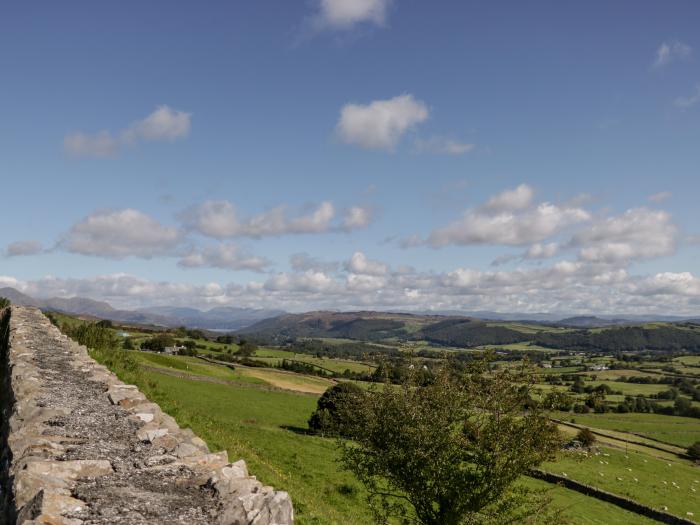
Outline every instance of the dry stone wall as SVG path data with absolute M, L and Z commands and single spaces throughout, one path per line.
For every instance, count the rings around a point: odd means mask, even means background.
M 293 511 L 289 494 L 264 485 L 248 473 L 244 460 L 230 463 L 226 452 L 211 453 L 204 442 L 189 429 L 182 429 L 134 386 L 123 384 L 115 375 L 89 357 L 87 350 L 62 334 L 36 308 L 10 307 L 0 312 L 0 340 L 2 379 L 0 397 L 4 421 L 0 430 L 0 523 L 68 525 L 147 524 L 287 525 L 293 523 Z

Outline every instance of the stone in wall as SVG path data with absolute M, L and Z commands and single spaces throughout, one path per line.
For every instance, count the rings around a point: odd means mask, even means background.
M 293 523 L 293 508 L 288 494 L 264 485 L 249 473 L 243 459 L 231 464 L 225 452 L 211 453 L 204 442 L 189 429 L 181 429 L 173 418 L 163 412 L 134 386 L 124 384 L 107 369 L 90 358 L 86 349 L 63 335 L 36 309 L 12 306 L 9 321 L 9 336 L 2 355 L 6 374 L 2 397 L 5 425 L 3 433 L 2 523 L 70 525 L 143 524 L 289 525 Z

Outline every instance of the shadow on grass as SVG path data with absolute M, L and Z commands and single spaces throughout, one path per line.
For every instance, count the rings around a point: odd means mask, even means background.
M 280 428 L 293 432 L 300 435 L 317 435 L 309 429 L 304 427 L 300 427 L 291 425 L 281 425 Z

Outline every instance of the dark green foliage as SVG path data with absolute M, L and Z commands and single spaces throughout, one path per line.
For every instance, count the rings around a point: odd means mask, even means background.
M 6 308 L 6 307 L 10 306 L 11 302 L 7 299 L 3 297 L 0 297 L 0 309 Z
M 167 347 L 171 347 L 175 345 L 175 340 L 171 335 L 167 334 L 159 334 L 150 338 L 142 343 L 141 347 L 144 349 L 157 352 L 161 352 Z
M 527 334 L 502 326 L 490 326 L 482 322 L 465 319 L 450 319 L 429 325 L 416 334 L 416 338 L 420 338 L 435 343 L 448 346 L 467 347 L 472 347 L 484 345 L 491 345 L 508 344 L 527 341 L 532 338 L 532 334 Z
M 347 436 L 353 434 L 353 426 L 358 423 L 357 415 L 358 411 L 357 406 L 365 395 L 364 391 L 355 384 L 347 382 L 341 382 L 327 389 L 317 402 L 317 408 L 308 421 L 309 429 L 315 433 L 332 436 Z
M 133 342 L 133 338 L 129 337 L 125 337 L 123 341 L 122 347 L 126 350 L 134 350 L 135 346 Z
M 583 446 L 587 447 L 591 447 L 596 441 L 596 437 L 591 430 L 587 428 L 583 428 L 577 433 L 576 440 L 580 442 Z
M 249 357 L 254 356 L 258 348 L 256 344 L 247 340 L 243 340 L 245 341 L 241 341 L 237 354 L 238 356 L 245 357 Z
M 63 328 L 67 335 L 79 343 L 91 349 L 100 350 L 110 350 L 118 348 L 120 345 L 116 336 L 112 330 L 96 323 L 86 323 L 76 325 L 72 327 L 68 326 Z
M 697 460 L 695 461 L 700 460 L 700 441 L 697 441 L 687 449 L 687 453 L 692 459 Z
M 94 324 L 102 328 L 113 328 L 113 324 L 111 320 L 101 320 Z
M 543 510 L 543 500 L 532 493 L 515 487 L 514 482 L 522 475 L 553 455 L 560 445 L 558 431 L 537 406 L 523 414 L 521 408 L 527 401 L 535 376 L 506 369 L 489 373 L 485 363 L 475 363 L 464 373 L 457 374 L 446 368 L 440 370 L 430 385 L 420 388 L 410 376 L 400 388 L 388 387 L 370 391 L 354 409 L 358 423 L 350 426 L 352 441 L 343 444 L 343 466 L 355 474 L 368 490 L 370 503 L 379 523 L 388 523 L 390 517 L 398 518 L 397 523 L 419 523 L 425 525 L 437 525 L 522 523 L 535 512 Z
M 534 339 L 535 344 L 546 347 L 573 350 L 585 350 L 601 352 L 636 351 L 650 350 L 659 351 L 677 351 L 684 350 L 696 352 L 700 351 L 700 331 L 689 330 L 670 326 L 663 326 L 655 328 L 646 328 L 635 326 L 626 326 L 610 328 L 596 332 L 581 330 L 561 333 L 551 332 L 543 332 L 536 335 Z

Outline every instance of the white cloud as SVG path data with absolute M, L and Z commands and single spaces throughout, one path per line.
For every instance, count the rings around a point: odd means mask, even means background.
M 533 245 L 527 250 L 523 256 L 523 258 L 528 259 L 544 259 L 553 257 L 557 254 L 559 250 L 559 245 L 555 242 L 543 244 L 541 243 L 537 243 Z
M 308 253 L 297 253 L 290 256 L 290 265 L 295 272 L 303 272 L 309 270 L 317 271 L 325 273 L 332 273 L 337 271 L 340 266 L 340 264 L 336 262 L 323 261 L 315 257 L 310 256 Z
M 695 93 L 687 97 L 678 97 L 674 102 L 675 106 L 683 109 L 691 107 L 700 102 L 700 84 L 695 85 Z
M 345 210 L 342 225 L 342 229 L 349 231 L 357 229 L 367 228 L 372 221 L 373 215 L 372 211 L 369 207 L 363 206 L 354 206 Z
M 259 272 L 271 265 L 271 262 L 263 257 L 255 256 L 248 253 L 235 244 L 227 243 L 223 243 L 218 245 L 197 250 L 193 250 L 179 260 L 178 265 L 187 268 L 218 268 L 230 270 L 249 270 Z
M 658 295 L 681 296 L 700 296 L 700 279 L 689 272 L 662 272 L 654 275 L 642 278 L 636 282 L 633 282 L 630 287 L 633 292 L 642 295 L 647 295 L 654 296 Z
M 151 217 L 135 209 L 97 211 L 74 225 L 59 242 L 58 246 L 70 252 L 86 255 L 114 258 L 122 258 L 130 256 L 145 258 L 170 254 L 181 241 L 181 234 L 176 228 L 164 226 Z
M 107 301 L 117 307 L 131 307 L 161 304 L 203 307 L 220 304 L 251 307 L 282 308 L 292 311 L 307 311 L 312 309 L 457 310 L 488 310 L 509 312 L 614 313 L 652 313 L 696 315 L 700 306 L 700 278 L 689 272 L 666 272 L 649 275 L 629 275 L 625 269 L 611 264 L 580 259 L 558 261 L 548 266 L 500 271 L 487 271 L 463 266 L 446 272 L 421 272 L 408 268 L 393 270 L 383 263 L 373 261 L 388 268 L 383 275 L 307 268 L 300 271 L 274 274 L 263 280 L 255 280 L 243 285 L 235 283 L 225 284 L 213 282 L 203 285 L 151 281 L 126 274 L 105 275 L 84 279 L 67 279 L 47 277 L 33 281 L 22 281 L 10 276 L 0 276 L 0 285 L 12 286 L 33 296 L 82 296 Z
M 130 141 L 140 139 L 144 140 L 157 141 L 163 140 L 172 141 L 189 136 L 191 126 L 191 113 L 174 110 L 166 105 L 162 105 L 144 119 L 136 122 L 131 125 L 129 129 L 125 130 L 125 139 Z
M 476 148 L 475 144 L 462 142 L 452 139 L 440 137 L 434 137 L 427 139 L 417 139 L 414 141 L 414 145 L 417 151 L 427 153 L 453 155 L 462 155 L 471 152 Z
M 669 191 L 662 191 L 649 196 L 648 200 L 655 203 L 659 203 L 664 201 L 667 200 L 672 197 L 672 193 Z
M 317 0 L 318 5 L 315 17 L 315 22 L 318 28 L 327 28 L 347 30 L 358 24 L 366 22 L 382 26 L 385 22 L 388 10 L 393 0 Z
M 348 272 L 355 274 L 364 275 L 382 276 L 388 273 L 388 266 L 385 264 L 378 261 L 368 259 L 364 253 L 356 251 L 346 263 L 345 266 Z
M 360 146 L 364 148 L 373 149 L 393 150 L 405 133 L 426 120 L 430 114 L 427 107 L 422 101 L 416 100 L 411 94 L 405 94 L 386 100 L 376 100 L 366 105 L 356 104 L 347 104 L 342 108 L 339 120 L 336 126 L 336 133 L 343 142 Z
M 686 60 L 690 58 L 692 54 L 692 48 L 686 44 L 676 40 L 675 41 L 663 42 L 657 50 L 654 62 L 653 63 L 653 67 L 658 69 L 671 63 L 677 60 Z
M 532 203 L 533 189 L 526 185 L 521 185 L 514 189 L 505 191 L 494 196 L 481 206 L 466 210 L 461 218 L 444 227 L 433 230 L 427 241 L 431 246 L 438 247 L 454 244 L 458 245 L 481 244 L 508 245 L 514 246 L 538 243 L 560 232 L 570 226 L 590 219 L 590 214 L 584 209 L 566 204 L 560 205 L 544 202 L 536 205 Z
M 678 229 L 672 222 L 670 215 L 666 211 L 651 210 L 644 208 L 635 208 L 627 211 L 622 215 L 610 217 L 600 220 L 574 235 L 571 242 L 571 246 L 580 248 L 580 257 L 586 261 L 608 262 L 619 262 L 637 259 L 645 259 L 669 255 L 675 252 L 677 241 Z
M 93 136 L 81 132 L 77 132 L 69 134 L 64 137 L 64 150 L 68 155 L 76 157 L 96 157 L 101 158 L 114 156 L 117 152 L 119 148 L 119 141 L 112 136 L 110 132 L 103 130 Z
M 76 157 L 110 157 L 116 155 L 122 146 L 135 144 L 140 141 L 172 141 L 188 137 L 191 126 L 191 113 L 175 110 L 163 104 L 145 118 L 134 123 L 114 136 L 110 131 L 104 130 L 92 135 L 80 131 L 68 134 L 64 138 L 64 151 L 69 155 Z
M 347 210 L 341 224 L 335 224 L 336 212 L 334 205 L 329 201 L 325 201 L 313 207 L 307 213 L 289 217 L 286 206 L 279 206 L 249 218 L 240 218 L 235 207 L 230 201 L 208 201 L 188 209 L 181 214 L 181 218 L 186 227 L 203 235 L 219 239 L 238 237 L 249 237 L 256 238 L 294 234 L 315 234 L 336 231 L 346 231 L 366 227 L 372 219 L 369 210 L 361 207 L 353 207 Z
M 8 245 L 5 251 L 5 256 L 10 257 L 35 255 L 42 252 L 43 248 L 40 242 L 32 240 L 26 240 L 14 242 Z
M 502 212 L 523 210 L 531 205 L 534 195 L 534 190 L 528 184 L 521 184 L 513 189 L 506 190 L 492 197 L 484 204 L 483 209 L 492 212 Z

